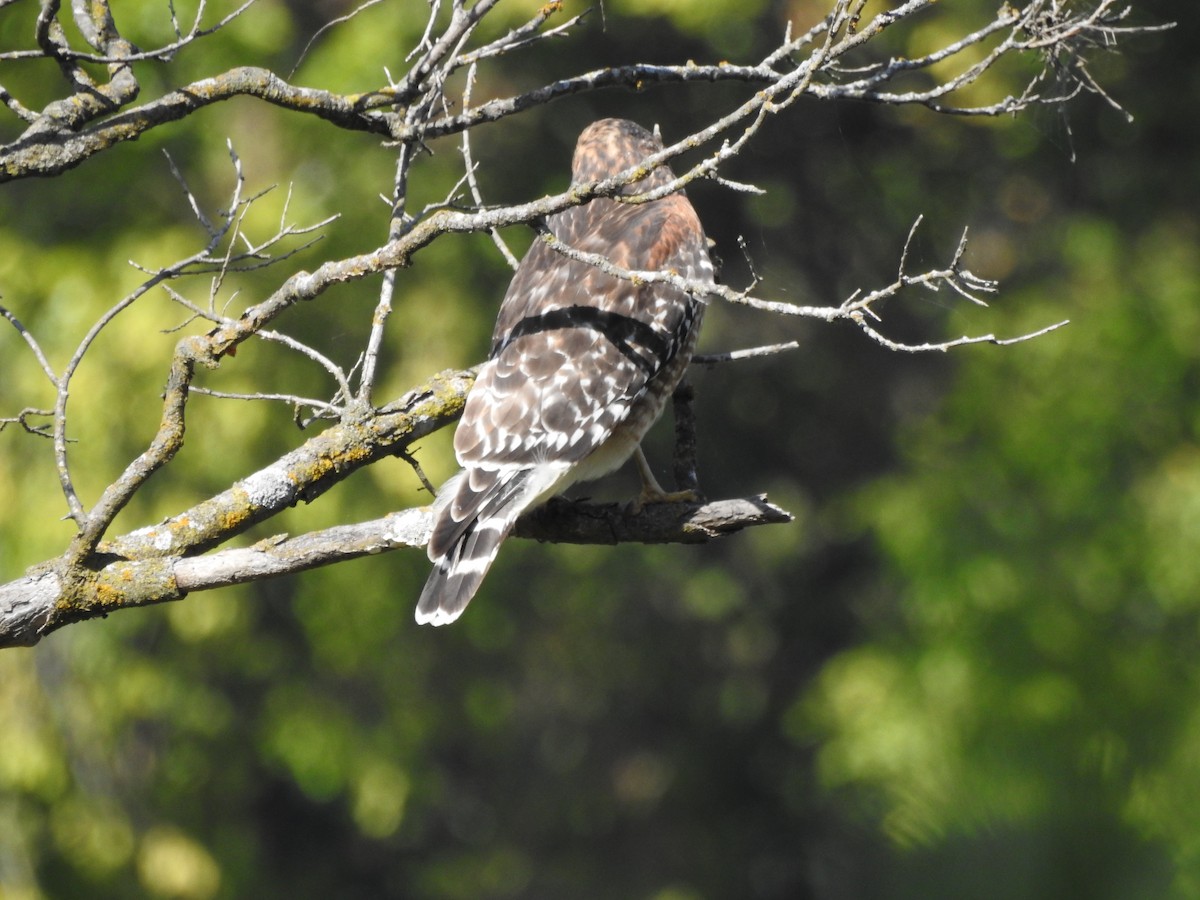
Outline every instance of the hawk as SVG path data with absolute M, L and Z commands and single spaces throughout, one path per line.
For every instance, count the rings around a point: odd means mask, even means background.
M 595 265 L 568 257 L 539 239 L 522 260 L 500 307 L 489 356 L 470 391 L 453 442 L 462 470 L 438 491 L 428 554 L 435 565 L 416 606 L 416 621 L 438 625 L 455 621 L 470 601 L 520 515 L 577 482 L 599 478 L 635 457 L 643 480 L 642 502 L 680 498 L 664 493 L 654 480 L 639 445 L 682 377 L 696 345 L 704 301 L 668 283 L 639 283 L 607 274 Z M 549 217 L 545 225 L 560 242 L 585 253 L 601 256 L 623 270 L 673 272 L 689 280 L 711 284 L 714 272 L 700 220 L 681 190 L 641 204 L 621 200 L 666 185 L 674 176 L 664 165 L 620 190 L 617 198 L 599 198 Z M 573 157 L 572 185 L 606 179 L 638 165 L 663 146 L 657 135 L 626 119 L 602 119 L 580 134 Z

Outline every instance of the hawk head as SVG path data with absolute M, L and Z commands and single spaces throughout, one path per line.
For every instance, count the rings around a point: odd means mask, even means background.
M 581 133 L 575 149 L 572 168 L 572 184 L 580 184 L 605 179 L 638 165 L 647 157 L 663 149 L 663 144 L 658 135 L 629 120 L 610 118 L 596 121 Z M 659 166 L 646 176 L 622 188 L 619 193 L 629 196 L 651 190 L 670 181 L 674 176 L 667 166 Z

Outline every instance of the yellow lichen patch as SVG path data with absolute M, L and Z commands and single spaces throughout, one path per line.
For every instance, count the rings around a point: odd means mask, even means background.
M 230 492 L 234 499 L 233 505 L 224 508 L 216 515 L 214 523 L 218 534 L 223 534 L 240 529 L 250 517 L 252 512 L 252 505 L 248 494 L 243 488 L 236 488 Z
M 289 480 L 302 487 L 310 485 L 327 476 L 335 467 L 331 457 L 323 455 L 318 457 L 310 463 L 298 467 L 288 473 Z
M 101 612 L 179 599 L 180 593 L 174 574 L 174 561 L 170 559 L 150 559 L 115 563 L 96 574 L 94 579 L 81 583 L 76 589 L 66 593 L 58 609 L 76 611 L 86 614 L 90 612 Z
M 370 458 L 374 454 L 371 444 L 357 440 L 347 445 L 338 453 L 334 455 L 333 460 L 337 467 L 341 468 L 348 464 L 357 464 Z
M 96 605 L 105 608 L 120 608 L 123 604 L 125 596 L 125 592 L 104 582 L 98 582 L 95 587 L 95 597 Z

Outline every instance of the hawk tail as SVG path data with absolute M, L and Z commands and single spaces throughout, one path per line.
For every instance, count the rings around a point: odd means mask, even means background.
M 508 471 L 489 471 L 476 469 L 462 473 L 442 488 L 435 505 L 435 520 L 427 552 L 435 564 L 416 605 L 416 621 L 420 624 L 442 625 L 455 621 L 462 613 L 478 589 L 496 557 L 501 544 L 511 531 L 517 519 L 529 504 L 530 496 L 525 489 L 530 470 Z

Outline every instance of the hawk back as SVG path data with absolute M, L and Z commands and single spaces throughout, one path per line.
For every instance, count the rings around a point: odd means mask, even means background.
M 453 442 L 463 471 L 440 490 L 428 552 L 435 565 L 418 602 L 417 620 L 437 624 L 453 621 L 470 600 L 520 514 L 579 481 L 597 478 L 624 464 L 661 412 L 691 359 L 704 302 L 669 284 L 620 279 L 537 240 L 523 259 L 501 305 L 489 357 L 470 392 Z M 694 281 L 709 282 L 714 278 L 702 226 L 682 191 L 644 204 L 601 198 L 551 217 L 546 224 L 558 240 L 579 251 L 598 255 L 627 271 L 670 271 Z M 601 120 L 582 132 L 575 152 L 574 183 L 609 177 L 638 164 L 662 145 L 653 134 L 626 120 Z M 621 192 L 632 195 L 671 180 L 670 171 L 661 166 Z

